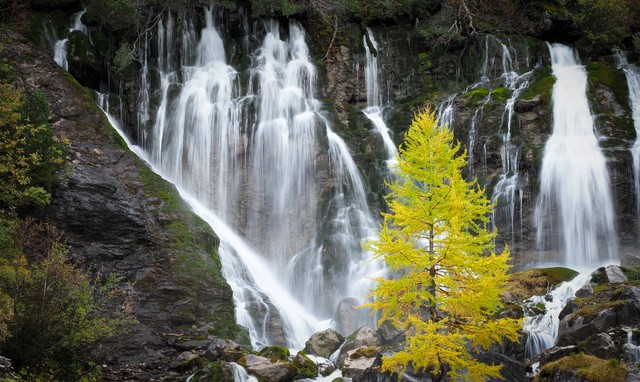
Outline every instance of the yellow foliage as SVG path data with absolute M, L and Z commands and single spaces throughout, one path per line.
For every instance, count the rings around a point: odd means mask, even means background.
M 429 373 L 434 380 L 439 380 L 446 374 L 453 380 L 481 381 L 499 375 L 500 366 L 486 365 L 476 360 L 472 353 L 502 342 L 504 337 L 517 342 L 521 320 L 495 317 L 502 307 L 500 297 L 504 290 L 507 279 L 509 253 L 507 248 L 502 254 L 494 254 L 495 232 L 490 232 L 486 226 L 492 207 L 477 182 L 467 182 L 461 174 L 466 162 L 464 156 L 458 156 L 459 144 L 453 144 L 453 133 L 447 128 L 438 127 L 433 113 L 428 110 L 416 115 L 401 147 L 397 165 L 398 179 L 389 185 L 391 192 L 387 199 L 392 213 L 384 214 L 384 223 L 378 238 L 365 246 L 386 262 L 390 271 L 402 276 L 388 280 L 380 279 L 372 294 L 375 300 L 369 305 L 380 312 L 380 322 L 388 321 L 409 334 L 404 350 L 383 359 L 383 370 L 401 374 L 410 363 L 414 368 Z

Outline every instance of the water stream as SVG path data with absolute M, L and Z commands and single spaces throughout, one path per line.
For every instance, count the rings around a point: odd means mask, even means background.
M 54 60 L 59 66 L 68 71 L 69 67 L 67 56 L 67 49 L 69 41 L 68 35 L 74 31 L 78 31 L 86 35 L 91 44 L 92 42 L 89 31 L 86 25 L 83 24 L 81 18 L 85 12 L 84 10 L 74 14 L 70 23 L 70 27 L 67 32 L 67 36 L 63 39 L 58 40 L 57 38 L 53 38 L 55 41 L 53 45 L 54 53 Z M 54 35 L 56 33 L 51 33 Z
M 600 265 L 614 263 L 618 259 L 616 233 L 613 215 L 613 205 L 610 187 L 610 180 L 605 158 L 599 147 L 594 124 L 586 93 L 587 75 L 572 49 L 562 44 L 549 44 L 553 74 L 556 78 L 552 93 L 553 132 L 545 146 L 540 177 L 540 190 L 535 212 L 536 237 L 539 248 L 543 251 L 560 251 L 560 257 L 550 261 L 581 269 L 593 269 Z
M 634 187 L 636 196 L 636 215 L 640 217 L 640 69 L 636 66 L 628 63 L 625 52 L 620 51 L 616 51 L 615 56 L 617 61 L 618 67 L 622 69 L 625 75 L 629 92 L 629 104 L 631 109 L 634 126 L 636 133 L 636 139 L 630 150 L 633 158 Z
M 537 296 L 533 296 L 525 302 L 525 319 L 523 327 L 523 331 L 527 333 L 527 337 L 525 345 L 525 357 L 530 360 L 543 351 L 554 346 L 557 340 L 560 320 L 559 315 L 569 299 L 573 298 L 576 291 L 588 282 L 591 277 L 591 272 L 586 272 L 580 274 L 570 281 L 564 282 L 546 295 Z M 544 313 L 540 314 L 531 314 L 531 311 L 539 310 L 544 308 Z
M 367 29 L 367 33 L 370 41 L 376 52 L 372 52 L 366 40 L 366 36 L 363 36 L 363 43 L 365 50 L 365 79 L 366 85 L 367 107 L 362 111 L 365 115 L 372 123 L 376 130 L 382 138 L 387 156 L 387 166 L 392 171 L 397 162 L 397 147 L 391 137 L 390 130 L 384 120 L 382 104 L 382 97 L 380 92 L 379 79 L 378 55 L 380 52 L 380 48 L 371 30 Z

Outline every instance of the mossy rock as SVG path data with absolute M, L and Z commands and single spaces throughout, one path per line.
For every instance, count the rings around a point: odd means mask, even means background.
M 506 102 L 510 97 L 512 93 L 510 90 L 505 87 L 498 87 L 500 88 L 493 89 L 491 92 L 491 100 L 501 102 Z
M 526 100 L 530 100 L 539 95 L 540 99 L 543 104 L 548 104 L 551 98 L 553 85 L 555 84 L 555 78 L 552 74 L 551 68 L 550 66 L 539 68 L 534 70 L 534 76 L 535 80 L 531 83 L 529 87 L 523 91 L 519 97 L 519 99 Z
M 296 375 L 294 378 L 294 380 L 306 378 L 312 379 L 318 377 L 319 368 L 303 351 L 299 351 L 293 359 L 292 363 L 296 370 Z
M 262 349 L 257 355 L 267 358 L 280 360 L 284 361 L 288 361 L 290 356 L 290 352 L 287 348 L 280 346 L 270 346 Z
M 507 292 L 513 296 L 516 300 L 522 300 L 530 297 L 534 295 L 543 295 L 550 289 L 558 285 L 563 282 L 570 281 L 579 273 L 569 268 L 559 267 L 531 269 L 511 274 L 510 279 L 507 285 Z
M 579 378 L 593 382 L 624 382 L 628 372 L 626 367 L 623 363 L 616 359 L 604 360 L 597 357 L 580 353 L 564 357 L 558 360 L 544 365 L 537 376 L 535 377 L 534 382 L 543 382 L 548 380 L 553 376 L 564 375 L 567 377 L 574 375 Z
M 376 357 L 379 353 L 379 349 L 375 346 L 370 346 L 366 347 L 362 347 L 357 349 L 351 356 L 351 358 L 355 359 L 360 358 L 372 358 Z
M 490 92 L 488 88 L 478 88 L 467 92 L 462 96 L 467 104 L 473 106 L 477 105 L 481 102 L 486 99 Z
M 233 371 L 230 366 L 226 362 L 220 361 L 216 361 L 209 364 L 196 371 L 189 379 L 189 381 L 196 382 L 207 382 L 211 381 L 222 382 L 231 382 L 235 381 Z
M 595 88 L 595 85 L 600 84 L 607 87 L 612 90 L 618 103 L 628 112 L 630 111 L 628 97 L 629 96 L 626 77 L 622 71 L 614 67 L 598 61 L 590 62 L 586 67 L 589 83 L 590 84 L 589 89 Z

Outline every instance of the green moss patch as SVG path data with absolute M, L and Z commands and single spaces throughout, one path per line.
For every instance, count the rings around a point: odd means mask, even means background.
M 574 354 L 544 365 L 539 373 L 533 381 L 540 382 L 548 381 L 555 374 L 565 372 L 574 372 L 577 377 L 593 382 L 624 382 L 627 374 L 627 370 L 624 364 L 617 360 L 603 360 L 594 356 L 582 354 Z
M 464 94 L 463 96 L 466 102 L 471 105 L 476 105 L 484 100 L 489 95 L 490 91 L 486 88 L 478 88 L 470 91 Z
M 534 75 L 535 79 L 527 89 L 522 92 L 519 98 L 525 100 L 530 100 L 540 95 L 540 99 L 544 104 L 548 104 L 550 100 L 553 86 L 555 83 L 555 78 L 552 74 L 550 66 L 534 70 Z
M 523 300 L 535 295 L 543 295 L 549 290 L 563 282 L 572 280 L 579 273 L 568 268 L 558 267 L 553 268 L 531 269 L 511 274 L 510 279 L 507 285 L 507 290 L 516 300 Z
M 629 112 L 628 92 L 627 81 L 624 73 L 616 68 L 601 62 L 591 62 L 586 66 L 590 87 L 590 92 L 598 84 L 605 86 L 612 90 L 618 103 L 628 112 Z
M 277 360 L 288 361 L 290 356 L 290 352 L 287 348 L 280 346 L 270 346 L 262 349 L 258 354 L 260 356 Z
M 319 368 L 311 359 L 309 359 L 305 353 L 301 351 L 299 351 L 294 358 L 292 363 L 296 370 L 296 377 L 293 379 L 299 379 L 308 378 L 313 379 L 318 376 Z

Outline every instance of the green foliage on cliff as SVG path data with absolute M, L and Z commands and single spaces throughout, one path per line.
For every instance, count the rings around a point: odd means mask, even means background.
M 9 82 L 6 78 L 11 76 L 6 75 L 5 78 L 0 78 L 0 208 L 11 208 L 30 205 L 36 205 L 40 206 L 48 204 L 50 200 L 49 192 L 56 179 L 56 170 L 63 164 L 66 150 L 62 142 L 55 138 L 48 120 L 49 112 L 47 101 L 43 93 L 37 90 L 29 93 Z M 2 73 L 9 73 L 7 69 Z
M 97 370 L 90 361 L 89 353 L 96 342 L 120 332 L 131 321 L 125 303 L 112 311 L 113 317 L 104 316 L 104 309 L 114 296 L 114 287 L 117 280 L 111 277 L 92 279 L 68 260 L 67 248 L 61 241 L 61 232 L 51 225 L 31 219 L 20 220 L 5 213 L 0 218 L 0 242 L 5 250 L 0 255 L 0 353 L 12 360 L 20 378 L 26 380 L 80 380 L 96 374 Z
M 619 45 L 625 39 L 629 37 L 640 28 L 640 7 L 637 0 L 578 0 L 574 6 L 573 16 L 577 26 L 586 36 L 593 49 L 609 52 L 612 45 Z

